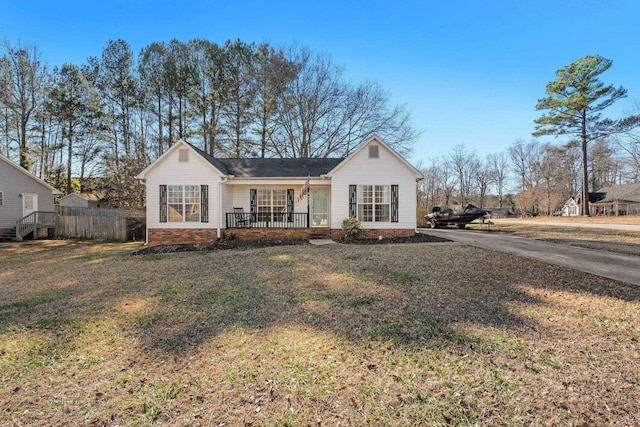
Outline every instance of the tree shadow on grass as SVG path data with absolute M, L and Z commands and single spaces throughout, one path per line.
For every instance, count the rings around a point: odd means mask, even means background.
M 93 415 L 104 424 L 141 420 L 178 422 L 190 413 L 218 410 L 218 420 L 233 426 L 242 420 L 275 420 L 294 406 L 308 408 L 295 416 L 300 420 L 325 419 L 359 426 L 379 417 L 388 424 L 427 425 L 499 425 L 532 423 L 545 418 L 557 424 L 606 423 L 608 414 L 597 418 L 598 405 L 590 396 L 603 390 L 615 416 L 632 422 L 637 387 L 631 367 L 617 376 L 631 351 L 617 354 L 629 332 L 617 330 L 616 319 L 596 319 L 599 302 L 632 312 L 640 298 L 640 289 L 559 267 L 462 246 L 392 245 L 269 248 L 218 253 L 201 253 L 131 256 L 121 253 L 87 253 L 85 246 L 55 251 L 55 258 L 47 253 L 4 264 L 0 272 L 0 330 L 7 339 L 0 347 L 0 366 L 11 374 L 10 386 L 0 393 L 8 413 L 24 414 L 25 424 L 87 422 L 87 416 L 71 408 L 67 414 L 57 402 L 60 395 L 84 407 L 99 407 Z M 554 316 L 579 309 L 595 311 L 574 337 L 535 313 L 548 311 Z M 35 395 L 43 396 L 36 411 L 23 411 L 26 400 Z M 37 389 L 39 376 L 62 385 Z M 563 366 L 562 356 L 576 345 L 585 353 L 570 356 Z M 575 313 L 562 320 L 566 326 L 580 317 Z M 571 304 L 572 299 L 586 301 L 583 307 Z M 584 381 L 585 375 L 594 375 L 596 382 Z M 627 326 L 635 312 L 621 320 Z M 610 377 L 619 381 L 613 392 Z
M 121 316 L 135 331 L 145 350 L 179 356 L 195 349 L 228 328 L 239 326 L 259 330 L 278 325 L 295 324 L 315 328 L 353 340 L 389 340 L 399 345 L 423 346 L 478 345 L 481 340 L 462 331 L 459 325 L 464 324 L 495 328 L 515 333 L 538 328 L 535 321 L 518 313 L 513 307 L 519 305 L 543 307 L 548 303 L 526 289 L 589 294 L 626 301 L 639 301 L 639 289 L 606 279 L 516 257 L 502 257 L 488 251 L 478 251 L 466 246 L 410 245 L 339 246 L 324 248 L 284 247 L 214 253 L 173 254 L 115 258 L 109 253 L 101 263 L 100 253 L 71 258 L 86 268 L 74 278 L 74 283 L 57 290 L 43 288 L 28 294 L 25 298 L 0 304 L 0 325 L 22 323 L 32 327 L 75 322 L 79 313 L 90 313 L 94 316 Z M 48 280 L 55 284 L 69 279 L 64 268 L 49 274 Z M 143 309 L 123 314 L 121 307 L 141 303 Z

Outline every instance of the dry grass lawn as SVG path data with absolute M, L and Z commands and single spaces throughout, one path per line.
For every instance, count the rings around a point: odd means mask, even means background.
M 139 245 L 60 241 L 0 247 L 0 425 L 204 425 L 227 426 L 494 425 L 640 425 L 640 288 L 554 266 L 466 247 L 427 243 L 386 245 L 285 246 L 257 249 L 130 256 Z
M 501 232 L 513 234 L 518 236 L 541 240 L 567 245 L 640 256 L 640 233 L 636 231 L 629 231 L 599 228 L 584 228 L 579 226 L 583 224 L 621 224 L 636 225 L 640 224 L 640 216 L 622 216 L 620 217 L 541 217 L 524 220 L 497 219 L 491 227 L 491 232 Z M 480 230 L 487 230 L 487 226 L 479 223 L 472 223 L 466 228 Z M 545 223 L 559 223 L 563 225 L 549 225 Z

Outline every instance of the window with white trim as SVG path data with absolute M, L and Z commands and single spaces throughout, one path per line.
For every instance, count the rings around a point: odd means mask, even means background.
M 257 211 L 261 220 L 266 219 L 266 213 L 285 213 L 287 208 L 287 190 L 280 190 L 258 189 L 257 192 Z M 279 220 L 277 217 L 273 219 Z
M 2 191 L 0 191 L 0 206 L 4 206 L 4 192 Z
M 357 215 L 359 220 L 363 222 L 390 222 L 391 202 L 391 185 L 358 185 L 357 194 Z
M 200 185 L 167 185 L 168 222 L 200 222 Z

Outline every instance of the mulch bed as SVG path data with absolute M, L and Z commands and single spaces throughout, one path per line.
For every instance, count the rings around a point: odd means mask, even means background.
M 226 240 L 213 241 L 208 243 L 186 244 L 159 245 L 143 248 L 132 253 L 132 255 L 158 254 L 200 251 L 212 251 L 232 249 L 244 249 L 259 248 L 277 246 L 300 245 L 310 244 L 307 239 L 262 239 L 250 241 Z M 439 237 L 426 234 L 419 233 L 414 236 L 408 237 L 398 237 L 388 238 L 337 240 L 338 243 L 347 244 L 385 244 L 408 243 L 436 243 L 449 242 L 450 240 Z

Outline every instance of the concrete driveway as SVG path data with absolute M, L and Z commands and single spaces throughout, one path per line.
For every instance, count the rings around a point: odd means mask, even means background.
M 517 237 L 505 234 L 483 231 L 448 229 L 419 229 L 420 232 L 449 239 L 456 244 L 468 245 L 490 250 L 516 255 L 566 267 L 612 279 L 621 281 L 640 286 L 640 256 L 627 255 L 592 249 L 581 248 Z

